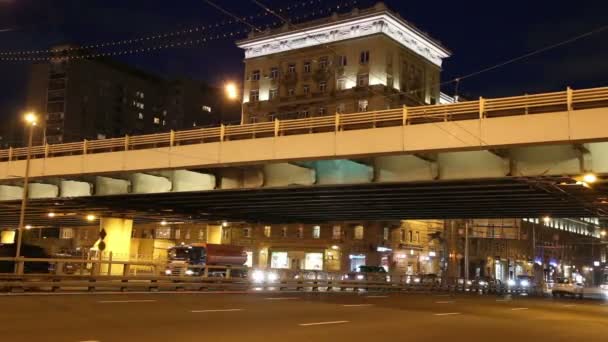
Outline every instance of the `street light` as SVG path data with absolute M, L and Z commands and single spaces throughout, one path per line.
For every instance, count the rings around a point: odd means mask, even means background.
M 607 233 L 605 230 L 602 230 L 600 233 L 601 236 L 604 237 L 608 234 Z
M 90 222 L 92 222 L 96 220 L 96 216 L 92 214 L 90 214 L 86 216 L 86 220 Z
M 57 215 L 53 212 L 51 212 L 46 215 L 50 218 L 53 218 Z
M 545 216 L 544 218 L 543 216 L 543 222 L 546 224 L 550 223 L 551 219 L 549 216 Z
M 225 85 L 225 91 L 226 95 L 229 100 L 237 100 L 238 98 L 238 91 L 237 87 L 235 83 L 230 82 Z
M 29 127 L 28 132 L 28 142 L 26 160 L 25 171 L 23 183 L 22 198 L 20 213 L 19 224 L 17 230 L 17 240 L 16 253 L 15 258 L 20 258 L 21 254 L 22 237 L 24 229 L 25 211 L 26 211 L 28 195 L 29 177 L 31 154 L 33 138 L 33 130 L 37 123 L 38 119 L 37 115 L 33 112 L 28 112 L 23 117 L 26 124 Z M 21 274 L 23 270 L 23 263 L 16 261 L 15 264 L 15 271 L 17 274 Z

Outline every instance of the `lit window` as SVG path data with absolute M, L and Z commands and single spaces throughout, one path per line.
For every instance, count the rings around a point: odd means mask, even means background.
M 368 100 L 359 100 L 358 103 L 358 111 L 360 112 L 364 112 L 368 110 Z
M 288 91 L 288 96 L 294 96 L 295 94 L 295 89 L 293 88 L 289 88 Z
M 175 239 L 180 239 L 181 237 L 181 231 L 180 229 L 176 229 L 175 232 Z
M 361 87 L 369 85 L 369 75 L 367 74 L 357 75 L 357 84 L 360 88 Z
M 143 113 L 139 112 L 141 113 L 138 113 L 138 119 L 140 119 L 140 120 L 144 118 L 144 117 Z
M 295 73 L 296 69 L 296 65 L 294 64 L 289 64 L 288 67 L 288 72 L 291 73 Z
M 248 238 L 252 237 L 251 236 L 251 228 L 249 227 L 245 227 L 247 228 L 243 228 L 243 237 Z
M 354 239 L 361 240 L 363 239 L 364 233 L 364 227 L 360 225 L 359 225 L 354 228 Z
M 320 237 L 320 226 L 316 225 L 318 226 L 314 226 L 313 229 L 312 235 L 314 239 L 319 239 Z
M 268 238 L 271 236 L 271 226 L 265 226 L 264 229 L 264 236 Z
M 160 118 L 156 117 L 154 117 L 153 120 L 154 124 L 156 124 L 156 125 L 160 124 Z
M 162 125 L 165 126 L 166 126 L 166 120 L 162 120 Z
M 304 65 L 304 73 L 310 73 L 311 71 L 311 63 L 309 62 L 305 62 Z
M 186 240 L 190 240 L 191 236 L 190 231 L 191 230 L 187 229 L 185 234 L 185 238 Z
M 326 114 L 326 108 L 324 107 L 319 107 L 318 110 L 318 115 L 322 116 Z
M 252 71 L 251 79 L 254 81 L 259 81 L 260 79 L 260 72 L 259 70 L 256 70 Z
M 399 231 L 400 237 L 400 242 L 402 243 L 406 242 L 406 238 L 405 235 L 406 237 L 405 229 L 400 229 L 400 233 Z
M 259 90 L 251 90 L 250 93 L 250 100 L 251 102 L 255 102 L 259 101 Z
M 319 68 L 323 70 L 327 68 L 328 64 L 328 58 L 326 57 L 321 57 L 319 61 Z
M 336 108 L 336 112 L 340 114 L 345 112 L 345 107 L 346 107 L 344 103 L 339 103 Z
M 287 226 L 283 226 L 282 229 L 282 236 L 283 238 L 287 238 L 288 236 L 288 228 Z
M 73 228 L 61 228 L 61 239 L 72 239 L 74 236 L 74 232 Z
M 332 227 L 332 238 L 336 240 L 341 238 L 341 226 L 337 225 L 336 225 Z
M 319 91 L 321 92 L 325 92 L 326 90 L 326 82 L 320 82 L 319 85 Z
M 360 55 L 360 63 L 363 64 L 368 64 L 369 62 L 369 55 L 370 57 L 369 51 L 362 51 Z
M 207 112 L 211 113 L 209 112 L 211 112 L 211 107 L 209 106 L 202 106 L 202 111 Z
M 301 226 L 299 227 L 298 228 L 297 233 L 297 237 L 299 238 L 303 238 L 304 234 L 303 233 L 303 227 Z
M 274 80 L 279 78 L 279 71 L 277 67 L 272 67 L 270 73 L 270 78 Z
M 167 116 L 167 110 L 163 110 L 162 114 L 164 115 L 162 116 Z
M 171 228 L 167 227 L 165 228 L 156 228 L 155 231 L 155 236 L 156 238 L 165 239 L 169 239 L 171 235 Z
M 309 85 L 304 85 L 303 88 L 304 95 L 305 93 L 306 95 L 309 94 L 310 90 L 310 89 Z
M 196 121 L 195 123 L 194 121 L 192 124 L 192 127 L 196 127 L 197 125 Z
M 337 86 L 338 90 L 345 90 L 346 88 L 346 80 L 344 79 L 339 79 L 337 82 Z
M 278 89 L 270 89 L 269 94 L 269 99 L 271 100 L 277 98 L 278 94 Z
M 343 55 L 344 56 L 339 56 L 339 58 L 338 62 L 339 66 L 346 66 L 347 64 L 347 57 Z
M 204 240 L 205 232 L 205 230 L 203 229 L 199 229 L 198 238 L 198 240 Z
M 389 229 L 388 227 L 384 227 L 383 230 L 383 239 L 384 241 L 388 241 L 389 239 Z

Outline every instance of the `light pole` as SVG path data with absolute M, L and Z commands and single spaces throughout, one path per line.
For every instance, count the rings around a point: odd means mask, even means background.
M 38 118 L 35 113 L 31 112 L 25 114 L 24 119 L 28 126 L 28 142 L 25 172 L 23 184 L 22 199 L 20 211 L 20 215 L 18 229 L 17 233 L 16 258 L 20 258 L 21 254 L 22 236 L 25 228 L 24 226 L 25 214 L 27 203 L 28 195 L 29 173 L 33 135 L 34 126 L 36 126 Z M 15 272 L 19 274 L 23 273 L 23 264 L 16 259 L 15 266 Z

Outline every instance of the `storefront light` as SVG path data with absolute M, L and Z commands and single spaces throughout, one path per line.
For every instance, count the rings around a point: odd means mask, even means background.
M 435 257 L 436 256 L 436 252 L 434 251 L 430 251 L 429 253 L 429 257 Z

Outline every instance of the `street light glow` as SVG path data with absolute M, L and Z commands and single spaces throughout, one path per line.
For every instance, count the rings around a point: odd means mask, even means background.
M 27 123 L 31 125 L 36 125 L 38 119 L 35 113 L 33 112 L 29 112 L 24 115 L 24 119 L 26 122 Z
M 162 220 L 160 223 L 161 226 L 166 226 L 167 225 L 167 221 L 166 220 Z
M 601 236 L 603 237 L 607 235 L 607 232 L 604 230 L 603 229 L 600 233 Z
M 543 218 L 543 222 L 545 223 L 549 223 L 551 220 L 552 219 L 548 216 L 546 216 Z
M 96 216 L 92 214 L 90 214 L 86 216 L 86 220 L 90 222 L 94 221 L 96 220 Z
M 53 218 L 57 215 L 53 212 L 51 212 L 46 215 L 50 218 Z
M 596 182 L 597 181 L 597 177 L 595 174 L 591 173 L 588 173 L 583 176 L 583 181 L 588 184 L 591 184 Z
M 32 226 L 28 224 L 29 225 L 25 225 L 25 229 L 28 230 L 29 230 L 33 227 Z
M 238 92 L 236 84 L 235 84 L 231 82 L 226 84 L 225 87 L 226 96 L 231 100 L 235 100 L 238 99 Z

